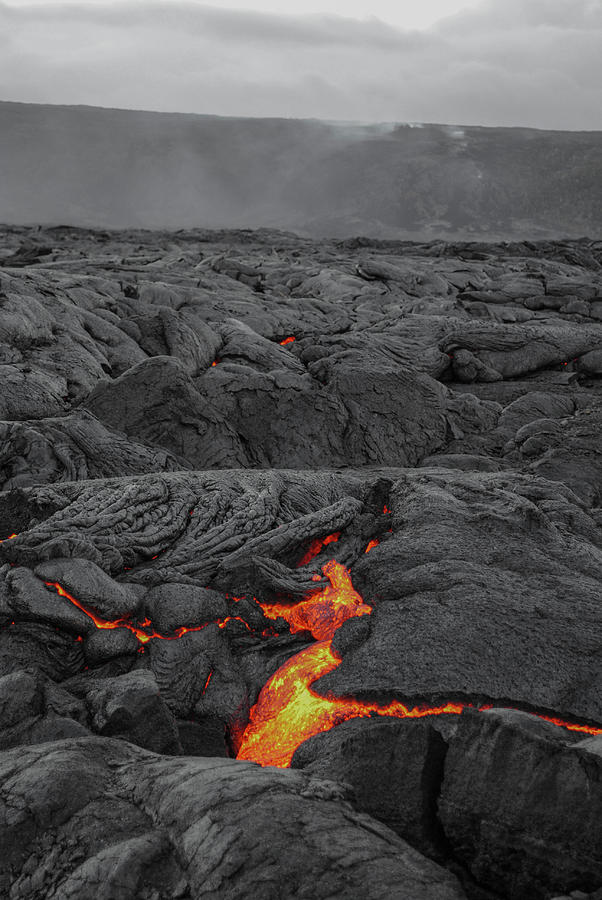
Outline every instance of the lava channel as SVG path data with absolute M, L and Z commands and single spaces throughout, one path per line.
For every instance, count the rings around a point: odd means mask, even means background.
M 260 604 L 268 618 L 285 617 L 293 631 L 309 629 L 318 642 L 294 655 L 278 669 L 261 690 L 257 702 L 251 709 L 249 723 L 243 735 L 237 756 L 241 760 L 252 760 L 264 766 L 288 767 L 298 746 L 312 736 L 327 731 L 346 720 L 373 715 L 412 718 L 450 714 L 457 715 L 472 704 L 451 702 L 439 707 L 418 706 L 411 709 L 397 700 L 384 704 L 364 702 L 351 698 L 322 697 L 310 689 L 316 680 L 334 670 L 340 662 L 333 652 L 331 645 L 334 633 L 341 623 L 351 616 L 370 614 L 371 609 L 354 589 L 349 572 L 341 563 L 331 560 L 321 569 L 330 582 L 329 586 L 293 607 L 282 604 Z M 571 724 L 558 719 L 540 715 L 539 717 L 560 726 L 587 734 L 602 734 L 602 728 Z M 492 706 L 479 706 L 482 711 Z

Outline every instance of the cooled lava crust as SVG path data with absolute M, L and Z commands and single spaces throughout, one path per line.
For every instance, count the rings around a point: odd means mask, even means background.
M 100 232 L 68 228 L 3 228 L 0 249 L 0 646 L 0 847 L 0 896 L 11 899 L 342 898 L 516 900 L 596 893 L 602 886 L 602 243 L 590 240 L 493 244 L 356 240 L 318 242 L 275 231 Z

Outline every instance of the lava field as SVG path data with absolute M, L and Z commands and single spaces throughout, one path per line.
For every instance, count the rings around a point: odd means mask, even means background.
M 587 239 L 505 243 L 311 239 L 272 230 L 95 231 L 71 227 L 0 227 L 0 897 L 15 900 L 507 900 L 602 899 L 602 243 Z

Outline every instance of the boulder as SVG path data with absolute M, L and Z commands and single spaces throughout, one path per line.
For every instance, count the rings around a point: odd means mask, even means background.
M 306 741 L 296 750 L 291 763 L 292 769 L 301 769 L 306 773 L 342 782 L 353 789 L 353 808 L 368 814 L 382 822 L 415 847 L 431 856 L 441 854 L 443 834 L 437 816 L 437 800 L 443 775 L 443 765 L 447 746 L 440 734 L 427 720 L 401 720 L 384 718 L 351 719 Z
M 454 855 L 466 865 L 478 883 L 512 900 L 545 898 L 578 890 L 593 892 L 602 882 L 602 737 L 575 742 L 567 732 L 528 714 L 510 710 L 492 710 L 481 713 L 469 710 L 463 713 L 447 754 L 439 807 L 441 821 Z

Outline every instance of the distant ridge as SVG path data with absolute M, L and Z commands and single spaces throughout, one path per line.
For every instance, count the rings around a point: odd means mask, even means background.
M 9 224 L 69 224 L 92 227 L 277 227 L 313 235 L 437 238 L 599 237 L 602 232 L 602 132 L 571 132 L 429 124 L 365 124 L 275 118 L 263 119 L 0 102 L 0 221 Z

